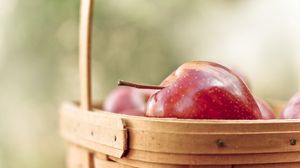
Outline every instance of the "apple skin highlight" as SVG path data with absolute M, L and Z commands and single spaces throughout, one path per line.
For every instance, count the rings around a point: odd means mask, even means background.
M 296 94 L 289 100 L 289 101 L 286 107 L 282 113 L 281 114 L 280 118 L 283 119 L 300 119 L 300 92 Z
M 138 116 L 143 116 L 145 115 L 145 111 L 146 103 L 149 98 L 153 93 L 155 91 L 151 90 L 142 90 L 130 87 L 119 86 L 111 92 L 105 100 L 104 103 L 104 110 L 116 113 L 123 114 Z

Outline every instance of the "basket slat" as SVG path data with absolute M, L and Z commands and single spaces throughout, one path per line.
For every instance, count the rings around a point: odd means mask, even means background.
M 289 163 L 300 162 L 300 149 L 298 143 L 290 144 L 291 139 L 300 140 L 299 124 L 299 120 L 246 121 L 216 121 L 188 120 L 160 119 L 122 115 L 104 111 L 98 112 L 98 110 L 91 112 L 81 109 L 74 103 L 66 103 L 63 107 L 61 113 L 61 128 L 63 136 L 68 140 L 92 151 L 112 156 L 112 158 L 123 158 L 117 162 L 130 163 L 146 163 L 149 165 L 175 165 L 180 166 L 189 165 L 193 166 L 224 165 L 236 165 L 282 163 Z M 224 146 L 218 146 L 215 141 L 221 138 L 224 142 Z M 115 143 L 113 136 L 118 137 Z
M 63 107 L 61 111 L 61 132 L 64 138 L 70 142 L 75 144 L 79 144 L 84 147 L 96 151 L 108 154 L 117 157 L 121 157 L 124 153 L 127 148 L 127 131 L 124 123 L 121 118 L 111 117 L 103 117 L 94 113 L 84 111 L 78 108 L 73 108 L 75 107 L 67 102 Z
M 290 139 L 294 138 L 296 139 L 300 139 L 300 132 L 280 132 L 270 133 L 266 132 L 256 133 L 247 133 L 247 132 L 239 134 L 240 133 L 214 133 L 206 132 L 208 133 L 184 132 L 159 132 L 140 130 L 130 129 L 129 133 L 130 141 L 131 142 L 129 148 L 144 151 L 157 152 L 162 153 L 185 154 L 239 154 L 260 153 L 289 152 L 300 151 L 300 145 L 290 145 Z M 221 138 L 224 143 L 224 147 L 219 147 L 216 142 Z
M 96 157 L 94 159 L 95 164 L 94 162 L 94 168 L 137 168 L 135 167 L 130 166 L 126 165 L 123 165 L 119 163 L 107 160 L 104 160 L 100 158 Z
M 282 164 L 269 164 L 253 165 L 239 165 L 232 167 L 235 168 L 298 168 L 300 167 L 300 163 L 284 163 Z
M 279 163 L 287 163 L 300 162 L 300 152 L 281 153 L 259 154 L 239 154 L 233 155 L 229 154 L 217 155 L 219 154 L 207 155 L 194 155 L 180 154 L 158 153 L 149 152 L 143 151 L 131 150 L 126 156 L 128 159 L 141 161 L 146 162 L 163 164 L 167 164 L 196 165 L 235 165 L 256 164 Z
M 93 160 L 91 154 L 86 150 L 77 146 L 69 144 L 67 154 L 67 168 L 92 168 L 93 162 L 92 164 Z
M 124 165 L 137 166 L 135 167 L 146 168 L 232 168 L 232 166 L 230 165 L 216 165 L 218 166 L 210 165 L 211 166 L 203 165 L 194 166 L 188 165 L 181 165 L 163 164 L 153 163 L 137 161 L 136 160 L 132 160 L 125 158 L 123 158 L 121 159 L 109 156 L 110 159 L 115 161 Z

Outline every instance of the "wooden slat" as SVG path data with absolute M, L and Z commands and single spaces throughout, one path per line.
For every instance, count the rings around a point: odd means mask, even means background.
M 298 142 L 300 138 L 299 133 L 299 120 L 248 121 L 218 121 L 186 120 L 163 119 L 159 119 L 121 115 L 103 111 L 93 113 L 80 110 L 78 106 L 72 103 L 66 103 L 62 109 L 62 132 L 66 139 L 94 151 L 121 158 L 127 148 L 128 152 L 123 156 L 127 159 L 137 161 L 159 164 L 184 165 L 219 165 L 242 164 L 256 164 L 277 163 L 300 162 L 300 155 L 299 142 L 291 146 L 289 140 L 295 138 Z M 224 142 L 224 146 L 217 147 L 216 140 L 221 138 Z M 119 142 L 115 143 L 111 141 L 113 135 L 117 135 Z M 129 137 L 127 139 L 127 133 L 129 133 Z M 90 133 L 93 132 L 93 137 Z
M 93 0 L 81 0 L 80 20 L 79 49 L 79 67 L 80 75 L 79 73 L 80 85 L 80 96 L 81 102 L 80 100 L 81 108 L 84 110 L 91 110 L 92 105 L 91 80 L 91 42 L 92 24 L 93 4 Z M 90 153 L 83 154 L 88 156 L 89 164 L 84 166 L 84 168 L 94 168 L 93 161 L 93 155 L 94 154 Z M 83 156 L 82 161 L 86 158 Z M 76 162 L 76 159 L 71 161 Z M 79 160 L 82 158 L 76 158 Z M 71 166 L 73 168 L 77 168 L 72 166 Z
M 82 109 L 91 110 L 92 95 L 91 90 L 91 44 L 92 24 L 93 4 L 93 0 L 81 0 L 80 24 L 79 45 L 79 59 L 80 81 L 80 91 L 81 105 Z
M 261 153 L 286 152 L 291 152 L 300 151 L 300 147 L 299 143 L 294 145 L 290 145 L 290 140 L 294 138 L 300 140 L 300 132 L 279 132 L 271 133 L 267 132 L 257 133 L 247 133 L 249 132 L 241 133 L 218 133 L 210 132 L 204 133 L 188 132 L 188 130 L 185 132 L 160 132 L 160 130 L 147 131 L 140 129 L 134 129 L 130 128 L 129 130 L 130 144 L 129 148 L 138 150 L 156 152 L 164 153 L 183 154 L 238 154 Z M 219 147 L 216 143 L 220 138 L 224 143 L 224 147 Z
M 135 167 L 123 165 L 120 164 L 115 162 L 104 160 L 96 159 L 95 157 L 95 168 L 137 168 Z
M 112 128 L 107 125 L 100 125 L 92 124 L 89 120 L 88 115 L 79 115 L 77 116 L 73 115 L 69 115 L 68 112 L 64 112 L 64 117 L 61 118 L 63 119 L 62 130 L 66 136 L 74 136 L 75 138 L 79 138 L 93 142 L 102 144 L 123 150 L 126 150 L 127 147 L 125 143 L 126 141 L 126 129 L 122 128 Z M 121 119 L 115 119 L 114 123 L 118 124 L 122 123 Z M 81 120 L 77 119 L 81 117 Z M 105 124 L 105 122 L 102 123 Z M 99 123 L 101 122 L 100 120 Z
M 209 155 L 195 155 L 179 154 L 159 153 L 140 151 L 134 150 L 130 150 L 130 151 L 125 158 L 132 160 L 136 160 L 146 162 L 163 164 L 167 164 L 194 165 L 234 165 L 257 164 L 276 163 L 287 163 L 300 162 L 300 152 L 279 153 L 261 154 L 240 154 L 232 155 L 228 154 L 222 155 L 217 154 Z
M 103 156 L 99 157 L 99 155 L 97 155 L 97 157 L 96 155 L 94 159 L 95 163 L 94 161 L 95 168 L 97 168 L 138 168 L 134 166 L 134 167 L 133 166 L 123 165 L 119 163 L 109 160 L 106 159 L 108 158 L 103 158 Z
M 82 146 L 91 150 L 92 151 L 96 151 L 108 154 L 117 157 L 121 157 L 124 153 L 128 146 L 127 143 L 127 131 L 125 127 L 124 123 L 121 118 L 103 116 L 95 113 L 80 110 L 79 108 L 70 104 L 66 103 L 62 108 L 61 113 L 61 131 L 63 136 L 66 140 L 71 142 Z
M 234 154 L 261 153 L 284 152 L 295 152 L 300 151 L 300 147 L 299 143 L 295 145 L 290 145 L 290 140 L 293 139 L 300 140 L 300 124 L 299 120 L 291 120 L 285 121 L 281 120 L 271 121 L 221 121 L 211 121 L 179 120 L 175 122 L 174 119 L 157 119 L 142 117 L 134 117 L 123 115 L 117 115 L 125 120 L 130 136 L 130 144 L 129 149 L 144 151 L 179 154 Z M 220 139 L 225 142 L 225 146 L 220 148 L 215 142 Z M 103 110 L 101 114 L 112 115 L 104 111 Z
M 113 157 L 109 157 L 110 159 L 115 161 L 124 165 L 134 166 L 142 168 L 232 168 L 232 166 L 230 165 L 218 165 L 216 166 L 212 165 L 208 166 L 202 165 L 195 166 L 187 165 L 182 165 L 166 164 L 162 164 L 154 163 L 144 162 L 133 160 L 132 160 L 125 158 L 120 159 L 118 158 Z
M 253 165 L 238 165 L 232 167 L 234 168 L 300 168 L 300 163 L 280 163 L 282 164 L 278 163 L 280 164 L 269 164 Z
M 93 159 L 91 155 L 88 150 L 86 150 L 77 146 L 71 145 L 68 146 L 67 157 L 67 168 L 92 168 L 93 164 Z

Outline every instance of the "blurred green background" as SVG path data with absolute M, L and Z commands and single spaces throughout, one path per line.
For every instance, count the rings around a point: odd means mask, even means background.
M 300 1 L 294 0 L 188 0 L 96 0 L 94 20 L 93 49 L 93 94 L 94 100 L 103 100 L 110 90 L 114 88 L 118 79 L 123 79 L 152 84 L 157 84 L 179 65 L 189 60 L 211 60 L 238 69 L 249 77 L 254 94 L 267 99 L 277 99 L 286 100 L 294 94 L 297 90 L 300 72 L 300 35 Z M 58 133 L 58 110 L 61 102 L 65 100 L 75 100 L 79 99 L 78 62 L 78 33 L 79 1 L 43 0 L 0 0 L 0 168 L 64 168 L 64 144 Z

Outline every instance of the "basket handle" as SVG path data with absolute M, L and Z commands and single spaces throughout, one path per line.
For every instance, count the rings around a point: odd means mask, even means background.
M 92 88 L 91 79 L 91 48 L 92 42 L 91 40 L 93 20 L 93 10 L 94 0 L 81 0 L 80 21 L 79 43 L 79 63 L 80 79 L 80 100 L 81 108 L 85 110 L 91 110 L 92 106 L 92 97 L 91 86 Z

